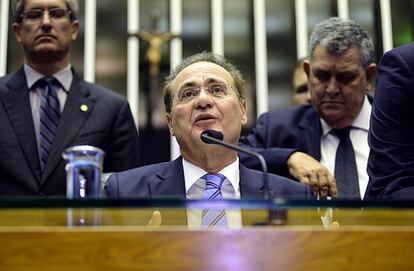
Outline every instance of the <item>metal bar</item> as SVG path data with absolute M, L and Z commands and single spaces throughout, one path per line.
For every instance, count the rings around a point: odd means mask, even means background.
M 182 0 L 170 0 L 170 32 L 176 35 L 181 35 L 182 31 Z M 182 42 L 181 38 L 175 38 L 171 41 L 170 48 L 170 68 L 172 69 L 179 64 L 182 59 Z M 180 150 L 177 142 L 175 137 L 171 135 L 170 140 L 170 157 L 172 161 L 180 155 Z
M 135 121 L 137 127 L 139 127 L 139 40 L 137 36 L 129 36 L 127 43 L 127 98 L 130 105 L 133 117 Z M 128 33 L 134 33 L 138 32 L 139 28 L 139 0 L 128 0 L 127 28 Z
M 297 59 L 301 59 L 307 56 L 308 56 L 308 40 L 307 17 L 307 11 L 306 0 L 295 0 L 295 12 L 296 34 L 296 42 L 297 50 Z
M 267 111 L 268 111 L 268 83 L 267 56 L 266 33 L 266 19 L 265 4 L 265 0 L 253 0 L 254 22 L 254 32 L 255 54 L 256 91 L 256 98 L 257 104 L 256 109 L 257 116 Z
M 383 51 L 384 53 L 389 50 L 393 49 L 393 43 L 392 24 L 391 11 L 390 0 L 381 0 L 380 2 L 381 18 L 382 36 L 383 44 Z
M 223 0 L 211 0 L 211 6 L 212 14 L 211 12 L 212 30 L 212 52 L 216 54 L 223 55 L 224 55 L 224 44 L 223 23 Z
M 2 0 L 0 8 L 1 8 L 0 21 L 0 76 L 2 76 L 6 74 L 7 70 L 7 51 L 8 39 L 9 9 L 9 0 Z
M 85 46 L 84 55 L 84 79 L 89 82 L 95 82 L 95 76 L 96 44 L 96 0 L 85 0 L 85 37 L 84 48 Z

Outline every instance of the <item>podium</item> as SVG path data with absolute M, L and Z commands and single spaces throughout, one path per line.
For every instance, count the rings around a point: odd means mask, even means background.
M 243 227 L 238 229 L 216 230 L 188 229 L 186 215 L 188 208 L 203 208 L 212 202 L 168 199 L 153 200 L 135 199 L 116 200 L 16 199 L 1 199 L 0 204 L 0 270 L 331 270 L 414 270 L 414 202 L 408 202 L 286 201 L 245 200 L 225 202 L 226 207 L 240 209 L 243 214 Z M 146 226 L 154 209 L 161 212 L 163 220 L 159 227 Z M 274 225 L 266 225 L 269 209 L 282 214 Z

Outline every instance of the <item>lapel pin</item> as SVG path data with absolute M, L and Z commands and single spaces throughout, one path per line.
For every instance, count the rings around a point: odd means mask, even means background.
M 83 112 L 87 112 L 88 110 L 88 106 L 86 104 L 82 104 L 80 107 L 80 110 Z

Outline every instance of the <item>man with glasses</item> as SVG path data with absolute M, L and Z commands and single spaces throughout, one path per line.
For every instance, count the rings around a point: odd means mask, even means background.
M 172 71 L 164 86 L 164 101 L 166 108 L 166 119 L 171 135 L 175 136 L 180 147 L 181 156 L 174 161 L 147 166 L 114 174 L 109 179 L 105 188 L 106 195 L 112 197 L 177 197 L 190 199 L 211 198 L 237 199 L 242 198 L 264 198 L 264 186 L 262 173 L 247 168 L 240 164 L 237 152 L 218 145 L 206 144 L 200 138 L 201 133 L 206 130 L 214 130 L 223 134 L 223 141 L 233 144 L 237 144 L 242 126 L 247 119 L 244 81 L 239 71 L 222 57 L 209 53 L 204 52 L 190 57 L 186 59 Z M 306 186 L 276 175 L 269 175 L 269 187 L 276 197 L 294 197 L 307 198 L 311 193 Z M 192 213 L 187 217 L 190 225 L 201 225 L 201 213 Z M 230 212 L 226 212 L 226 216 L 234 222 L 240 221 L 240 217 Z M 216 193 L 209 194 L 210 190 Z
M 139 162 L 138 135 L 128 103 L 125 98 L 99 85 L 87 83 L 77 75 L 70 63 L 70 44 L 77 38 L 80 26 L 77 19 L 78 5 L 77 0 L 18 0 L 13 3 L 14 21 L 12 29 L 16 39 L 22 46 L 24 53 L 24 64 L 21 69 L 0 79 L 0 162 L 0 196 L 47 196 L 66 195 L 65 161 L 61 158 L 63 150 L 73 145 L 92 145 L 100 148 L 106 152 L 103 167 L 104 172 L 115 172 L 138 166 Z

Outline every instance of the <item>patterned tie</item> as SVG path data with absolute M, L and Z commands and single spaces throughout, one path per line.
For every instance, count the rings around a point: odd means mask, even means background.
M 360 199 L 360 193 L 359 186 L 357 169 L 355 159 L 355 155 L 353 147 L 349 135 L 351 127 L 349 127 L 342 129 L 336 129 L 332 130 L 332 134 L 338 137 L 340 141 L 337 149 L 335 163 L 335 174 L 336 183 L 338 191 L 338 198 L 356 199 Z
M 54 77 L 44 77 L 39 80 L 39 85 L 42 91 L 41 103 L 40 110 L 40 155 L 42 173 L 45 170 L 49 155 L 57 129 L 60 117 L 60 107 L 56 92 L 56 87 L 58 83 Z
M 207 229 L 220 228 L 228 228 L 227 218 L 224 209 L 204 209 L 202 213 L 202 224 L 203 228 Z M 205 191 L 203 197 L 205 199 L 219 200 L 223 198 L 221 191 L 221 186 L 226 177 L 221 174 L 216 173 L 212 174 L 205 174 L 202 179 L 206 180 L 206 186 Z

